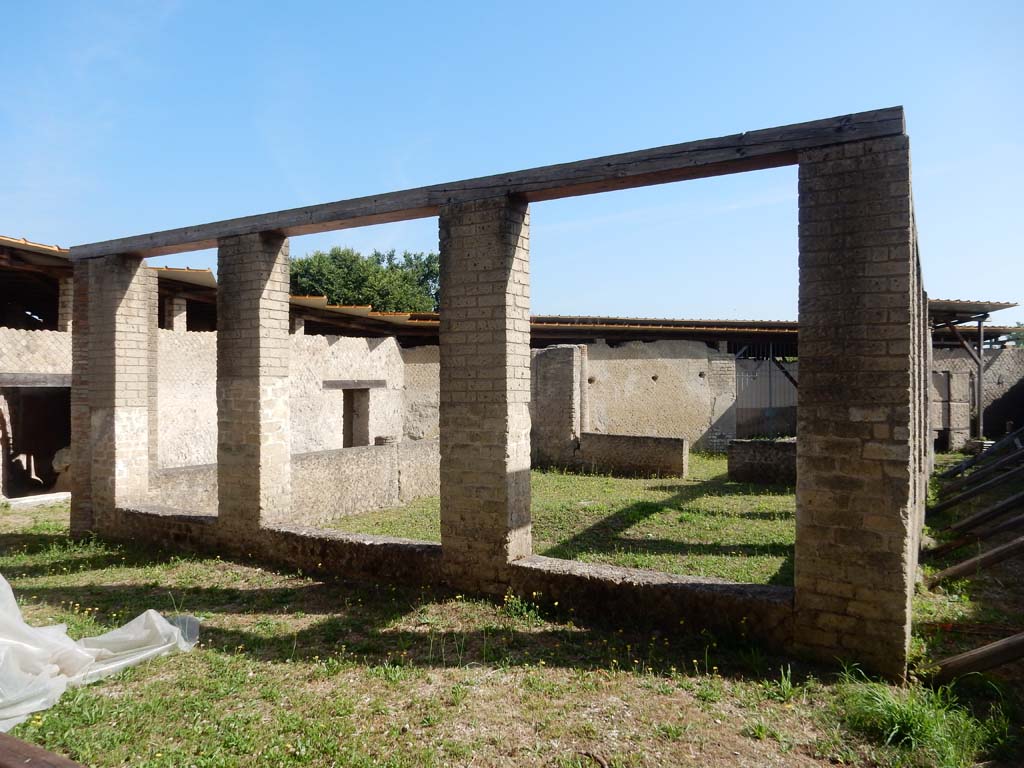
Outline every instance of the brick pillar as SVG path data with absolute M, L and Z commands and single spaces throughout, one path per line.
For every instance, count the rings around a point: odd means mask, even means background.
M 156 279 L 153 271 L 143 266 L 140 258 L 116 255 L 93 259 L 89 265 L 88 314 L 88 387 L 91 410 L 92 504 L 95 524 L 102 528 L 104 514 L 116 507 L 127 506 L 144 498 L 148 491 L 149 461 L 149 358 L 150 326 L 156 312 Z
M 72 491 L 70 524 L 71 534 L 75 538 L 85 536 L 94 529 L 92 506 L 91 402 L 88 373 L 89 363 L 89 277 L 90 261 L 79 261 L 74 264 L 73 283 L 77 290 L 73 290 L 72 381 L 70 397 L 71 443 L 72 458 L 70 467 Z
M 57 330 L 61 332 L 70 332 L 72 329 L 74 307 L 74 281 L 73 277 L 64 277 L 58 279 L 58 305 Z
M 527 203 L 517 200 L 501 199 L 443 206 L 440 217 L 441 288 L 440 357 L 441 530 L 445 573 L 450 583 L 468 589 L 502 593 L 507 583 L 507 562 L 531 554 L 530 499 L 530 356 L 528 236 L 529 218 Z
M 185 332 L 187 329 L 187 299 L 177 296 L 166 296 L 164 304 L 164 328 L 177 332 Z
M 289 303 L 288 240 L 273 234 L 257 234 L 225 238 L 219 242 L 217 314 L 218 494 L 219 523 L 225 532 L 242 540 L 251 539 L 260 527 L 287 519 L 291 509 L 291 490 L 289 384 Z
M 921 464 L 917 458 L 920 439 L 920 356 L 916 326 L 922 317 L 913 228 L 908 138 L 902 136 L 801 153 L 799 171 L 800 237 L 798 447 L 795 643 L 804 651 L 824 659 L 846 658 L 893 677 L 904 675 L 910 635 L 911 609 L 923 500 L 919 493 Z

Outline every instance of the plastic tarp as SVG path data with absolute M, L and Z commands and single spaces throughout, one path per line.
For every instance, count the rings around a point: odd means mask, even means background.
M 198 624 L 193 617 L 182 617 L 172 623 L 153 610 L 148 610 L 122 627 L 98 636 L 74 641 L 68 637 L 65 624 L 35 628 L 25 623 L 9 583 L 0 574 L 0 732 L 5 732 L 26 719 L 33 712 L 49 708 L 58 701 L 68 687 L 84 685 L 150 659 L 175 651 L 189 651 L 198 637 Z

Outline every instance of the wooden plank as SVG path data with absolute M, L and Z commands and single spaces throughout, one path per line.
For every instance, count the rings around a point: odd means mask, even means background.
M 970 530 L 988 521 L 999 517 L 1007 512 L 1024 505 L 1024 490 L 968 517 L 958 521 L 949 526 L 950 531 L 965 531 Z
M 387 385 L 385 380 L 323 380 L 323 390 L 371 389 L 378 388 L 383 388 Z
M 985 492 L 1011 479 L 1024 475 L 1024 465 L 1010 470 L 1005 473 L 973 487 L 926 510 L 927 514 L 932 514 L 944 511 Z
M 963 461 L 944 471 L 937 476 L 942 479 L 947 479 L 955 476 L 978 464 L 985 462 L 1005 448 L 1011 445 L 1016 445 L 1017 438 L 1024 438 L 1024 427 L 1020 427 L 1013 432 L 1003 437 L 987 449 L 972 457 Z
M 71 387 L 71 374 L 22 373 L 0 373 L 0 387 Z
M 937 662 L 939 669 L 935 676 L 936 681 L 945 682 L 966 674 L 985 671 L 1024 658 L 1024 632 L 1023 632 Z
M 85 768 L 81 764 L 59 755 L 50 752 L 36 745 L 19 740 L 5 733 L 0 733 L 0 768 L 24 768 L 28 767 L 47 768 Z
M 966 545 L 980 542 L 1010 530 L 1024 528 L 1024 515 L 1019 515 L 991 528 L 986 529 L 967 535 L 933 548 L 922 550 L 922 558 L 934 558 L 956 550 Z
M 999 469 L 1024 459 L 1024 448 L 1018 448 L 1006 456 L 991 463 L 982 466 L 974 472 L 955 479 L 940 489 L 939 493 L 944 496 L 954 491 L 971 486 Z
M 903 107 L 893 107 L 711 139 L 702 140 L 383 194 L 245 217 L 72 247 L 70 254 L 72 261 L 114 254 L 157 256 L 216 247 L 219 238 L 262 232 L 298 235 L 434 216 L 444 204 L 515 195 L 533 202 L 795 164 L 798 151 L 905 133 Z
M 947 579 L 972 575 L 984 569 L 1010 558 L 1024 553 L 1024 537 L 1019 537 L 1013 540 L 974 557 L 951 566 L 935 574 L 926 581 L 929 588 Z

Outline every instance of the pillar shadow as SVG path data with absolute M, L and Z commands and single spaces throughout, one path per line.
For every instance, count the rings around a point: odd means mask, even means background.
M 783 485 L 762 485 L 730 482 L 724 473 L 702 482 L 650 485 L 649 490 L 673 493 L 671 497 L 659 502 L 640 501 L 621 507 L 597 522 L 539 553 L 551 557 L 570 560 L 587 559 L 585 555 L 600 555 L 626 551 L 637 554 L 689 556 L 712 555 L 748 557 L 755 556 L 785 557 L 785 561 L 771 578 L 768 584 L 792 586 L 793 580 L 794 545 L 782 542 L 747 543 L 708 543 L 662 538 L 647 539 L 631 538 L 623 534 L 646 519 L 665 512 L 680 512 L 688 504 L 706 497 L 744 496 L 769 492 L 781 494 L 794 493 L 794 487 Z M 687 514 L 755 520 L 783 519 L 794 516 L 748 509 L 737 513 L 701 510 Z

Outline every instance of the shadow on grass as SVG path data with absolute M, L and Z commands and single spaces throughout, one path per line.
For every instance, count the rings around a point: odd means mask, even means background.
M 720 676 L 746 679 L 777 676 L 779 667 L 790 662 L 760 649 L 754 640 L 721 640 L 706 631 L 668 634 L 646 626 L 618 626 L 613 617 L 587 619 L 530 605 L 525 614 L 509 615 L 499 606 L 481 607 L 441 588 L 385 587 L 329 580 L 290 588 L 256 588 L 249 590 L 214 587 L 173 588 L 173 601 L 168 588 L 160 585 L 101 585 L 30 588 L 32 602 L 55 607 L 74 603 L 97 610 L 96 622 L 111 628 L 150 607 L 169 614 L 176 607 L 228 626 L 201 625 L 200 639 L 204 649 L 243 656 L 258 662 L 335 661 L 372 667 L 385 664 L 427 668 L 482 665 L 491 667 L 543 665 L 586 670 L 634 670 L 669 676 L 675 670 L 692 674 L 696 659 L 702 675 L 716 667 Z M 449 615 L 444 622 L 429 610 L 438 607 Z M 816 667 L 800 666 L 810 674 Z M 288 622 L 298 625 L 291 632 Z
M 33 533 L 0 533 L 0 557 L 34 556 L 39 557 L 53 553 L 53 559 L 47 562 L 37 562 L 8 566 L 3 569 L 4 576 L 9 579 L 56 575 L 118 567 L 138 567 L 162 564 L 182 559 L 182 555 L 166 551 L 149 552 L 118 548 L 113 545 L 97 540 L 92 543 L 98 551 L 91 553 L 75 552 L 81 545 L 71 540 L 67 534 Z
M 637 555 L 711 556 L 782 557 L 786 559 L 767 583 L 774 585 L 793 586 L 794 545 L 788 543 L 774 542 L 744 543 L 705 543 L 661 538 L 641 539 L 624 536 L 627 531 L 645 520 L 665 511 L 681 512 L 688 517 L 701 517 L 785 520 L 786 514 L 753 511 L 731 514 L 724 512 L 689 511 L 680 508 L 701 498 L 750 495 L 764 493 L 767 487 L 783 494 L 791 490 L 786 486 L 762 486 L 729 482 L 725 473 L 699 483 L 649 486 L 649 490 L 674 493 L 673 497 L 657 502 L 641 501 L 622 507 L 581 531 L 539 553 L 551 557 L 570 560 L 582 559 L 588 555 L 604 555 L 625 552 Z

